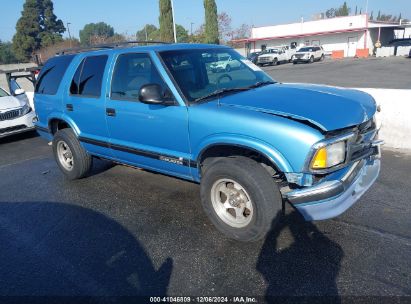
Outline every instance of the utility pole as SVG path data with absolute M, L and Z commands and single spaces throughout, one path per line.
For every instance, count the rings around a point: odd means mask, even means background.
M 174 38 L 174 42 L 177 43 L 177 39 L 176 26 L 175 20 L 174 5 L 173 0 L 171 0 L 172 14 L 173 20 L 173 24 Z
M 72 48 L 72 39 L 69 26 L 71 23 L 68 22 L 67 25 L 67 29 L 69 37 L 70 43 L 70 48 Z
M 369 0 L 366 0 L 366 9 L 365 13 L 368 14 L 368 6 Z
M 196 23 L 191 22 L 191 37 L 193 34 L 193 25 Z

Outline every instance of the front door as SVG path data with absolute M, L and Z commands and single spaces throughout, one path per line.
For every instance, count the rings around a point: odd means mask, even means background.
M 190 150 L 188 132 L 188 112 L 186 106 L 176 103 L 172 105 L 161 105 L 145 104 L 139 101 L 139 92 L 141 87 L 148 84 L 156 84 L 160 85 L 164 93 L 171 100 L 175 100 L 149 55 L 145 53 L 127 53 L 119 55 L 114 68 L 111 86 L 111 91 L 106 102 L 107 123 L 111 139 L 111 146 L 116 158 L 120 161 L 140 167 L 187 178 L 191 178 L 190 161 Z
M 347 56 L 350 57 L 354 57 L 356 56 L 356 52 L 357 48 L 358 37 L 349 37 L 348 40 L 348 52 Z

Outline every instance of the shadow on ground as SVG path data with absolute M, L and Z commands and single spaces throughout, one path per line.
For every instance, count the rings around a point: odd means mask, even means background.
M 267 299 L 273 299 L 272 296 L 330 296 L 337 297 L 338 293 L 336 281 L 343 255 L 343 250 L 339 245 L 328 238 L 316 228 L 316 226 L 310 222 L 305 222 L 297 212 L 295 211 L 284 216 L 279 213 L 273 223 L 273 228 L 269 233 L 262 247 L 258 260 L 256 268 L 262 274 L 268 285 L 266 292 Z M 332 302 L 339 302 L 336 297 Z
M 166 295 L 173 264 L 170 257 L 156 270 L 150 258 L 137 239 L 120 225 L 104 215 L 91 210 L 59 203 L 27 203 L 0 203 L 0 282 L 0 296 L 22 295 L 33 296 L 41 295 L 78 296 L 107 296 Z

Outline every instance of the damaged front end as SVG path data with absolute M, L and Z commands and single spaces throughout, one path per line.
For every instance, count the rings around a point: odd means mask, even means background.
M 313 146 L 304 166 L 303 173 L 285 173 L 289 187 L 282 189 L 283 197 L 294 207 L 302 213 L 306 220 L 319 220 L 331 218 L 340 215 L 352 205 L 365 193 L 378 177 L 380 169 L 380 146 L 384 143 L 378 137 L 378 131 L 374 118 L 353 128 L 330 132 L 326 133 L 326 138 Z M 326 159 L 327 147 L 332 147 L 334 152 L 345 154 L 343 158 L 332 156 L 331 161 Z M 332 166 L 327 166 L 328 161 Z M 338 151 L 334 147 L 338 146 Z

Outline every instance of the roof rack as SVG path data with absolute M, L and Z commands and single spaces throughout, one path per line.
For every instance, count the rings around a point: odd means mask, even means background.
M 55 54 L 57 55 L 61 55 L 77 53 L 88 51 L 104 49 L 112 49 L 127 46 L 131 44 L 170 44 L 169 42 L 155 41 L 139 41 L 135 41 L 115 42 L 116 43 L 103 44 L 95 45 L 84 47 L 80 47 L 65 49 L 60 51 Z

